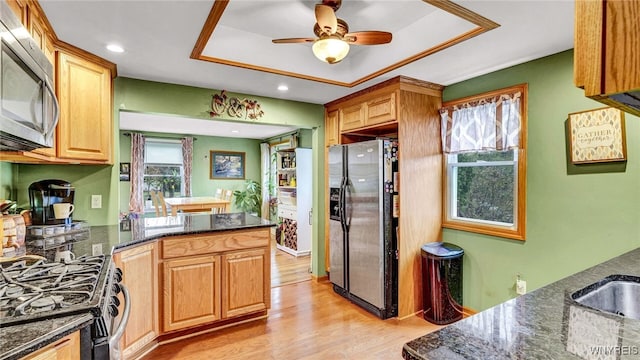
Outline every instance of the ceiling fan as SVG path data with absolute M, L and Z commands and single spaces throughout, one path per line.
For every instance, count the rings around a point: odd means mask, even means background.
M 321 60 L 331 64 L 337 63 L 344 59 L 348 53 L 350 44 L 359 45 L 370 45 L 385 44 L 391 42 L 392 38 L 392 33 L 381 31 L 371 31 L 349 32 L 348 24 L 343 20 L 336 17 L 335 12 L 340 7 L 342 0 L 322 0 L 322 3 L 315 5 L 315 11 L 316 23 L 314 27 L 314 32 L 317 38 L 291 38 L 275 39 L 271 41 L 276 44 L 313 42 L 312 50 L 315 56 Z

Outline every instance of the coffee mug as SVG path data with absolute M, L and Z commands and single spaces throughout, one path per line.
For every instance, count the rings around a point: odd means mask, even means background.
M 54 217 L 57 219 L 64 219 L 69 218 L 74 209 L 74 205 L 69 203 L 55 203 L 54 205 L 53 203 Z
M 75 255 L 70 251 L 69 250 L 66 250 L 62 251 L 56 251 L 54 261 L 57 262 L 66 262 L 64 263 L 70 262 L 75 259 Z

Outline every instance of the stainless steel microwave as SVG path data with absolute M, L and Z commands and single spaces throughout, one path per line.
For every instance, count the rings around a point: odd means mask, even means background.
M 32 150 L 38 148 L 53 146 L 53 136 L 59 115 L 59 106 L 51 82 L 53 75 L 53 67 L 44 54 L 12 11 L 4 1 L 0 1 L 0 138 L 0 150 Z

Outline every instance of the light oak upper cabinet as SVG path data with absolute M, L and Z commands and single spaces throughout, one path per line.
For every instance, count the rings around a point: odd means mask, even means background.
M 14 13 L 25 27 L 26 27 L 27 21 L 27 12 L 28 14 L 26 1 L 22 0 L 6 0 L 6 2 Z
M 340 143 L 339 136 L 340 136 L 339 131 L 339 110 L 332 110 L 334 111 L 327 112 L 325 122 L 325 138 L 326 146 L 330 146 L 335 145 Z
M 616 1 L 596 0 L 592 1 L 575 1 L 574 77 L 575 85 L 584 89 L 585 95 L 593 99 L 636 115 L 640 116 L 640 0 Z
M 341 133 L 345 131 L 359 128 L 365 126 L 366 107 L 366 103 L 361 103 L 339 109 L 339 117 L 340 127 Z
M 270 293 L 270 276 L 266 272 L 270 270 L 269 261 L 270 254 L 264 249 L 257 249 L 255 250 L 244 251 L 223 255 L 224 277 L 222 286 L 224 293 L 222 297 L 223 301 L 222 308 L 224 318 L 236 316 L 267 309 L 269 303 Z
M 159 334 L 158 295 L 158 255 L 156 243 L 148 243 L 124 250 L 114 255 L 114 262 L 123 272 L 123 282 L 129 290 L 131 303 L 131 309 L 129 321 L 121 341 L 122 354 L 125 359 L 130 359 L 155 340 Z
M 219 255 L 208 255 L 169 260 L 164 262 L 163 271 L 164 294 L 163 311 L 163 331 L 165 332 L 208 323 L 220 319 L 221 315 L 221 296 L 220 292 L 221 268 Z
M 71 360 L 80 360 L 80 340 L 79 331 L 77 331 L 69 335 L 27 356 L 22 358 L 21 360 L 54 360 L 58 359 Z
M 366 110 L 365 125 L 370 126 L 392 121 L 397 119 L 396 106 L 396 96 L 394 91 L 393 93 L 378 97 L 367 102 Z
M 57 59 L 57 86 L 58 100 L 60 104 L 60 118 L 57 130 L 58 139 L 58 146 L 57 157 L 65 159 L 100 161 L 107 163 L 112 163 L 112 151 L 113 135 L 111 115 L 111 73 L 110 69 L 80 57 L 58 50 Z

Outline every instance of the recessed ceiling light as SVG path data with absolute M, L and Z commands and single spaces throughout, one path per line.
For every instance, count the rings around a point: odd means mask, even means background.
M 107 49 L 113 52 L 120 53 L 124 52 L 124 50 L 121 46 L 114 44 L 110 44 L 106 46 Z
M 235 133 L 239 133 L 239 131 L 237 130 L 233 130 L 230 132 Z
M 287 85 L 279 85 L 277 89 L 280 91 L 288 91 L 288 89 L 289 89 Z

